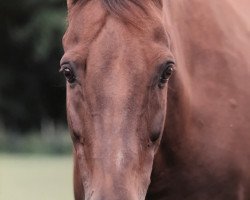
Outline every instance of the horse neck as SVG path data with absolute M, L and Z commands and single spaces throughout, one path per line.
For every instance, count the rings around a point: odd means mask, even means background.
M 250 15 L 245 9 L 250 7 L 250 2 L 245 0 L 234 1 L 232 0 L 225 0 L 198 1 L 194 0 L 186 1 L 182 0 L 178 1 L 172 0 L 164 1 L 163 10 L 166 29 L 170 33 L 172 44 L 172 50 L 176 60 L 177 66 L 177 72 L 169 84 L 168 105 L 166 124 L 164 137 L 167 137 L 168 141 L 178 142 L 185 139 L 186 135 L 191 134 L 188 125 L 193 116 L 191 116 L 197 102 L 201 104 L 204 93 L 200 88 L 202 88 L 201 84 L 207 83 L 201 80 L 207 79 L 206 69 L 210 69 L 210 81 L 216 81 L 226 88 L 235 88 L 235 95 L 240 95 L 240 93 L 236 94 L 238 87 L 243 88 L 245 83 L 240 81 L 235 82 L 233 76 L 242 76 L 249 73 L 250 62 L 248 58 L 249 54 L 249 41 L 250 21 L 248 19 Z M 213 79 L 211 74 L 227 74 L 227 79 L 233 81 L 229 82 Z M 214 83 L 210 89 L 217 92 L 221 89 Z M 231 97 L 231 90 L 224 92 L 225 99 Z M 235 71 L 235 64 L 240 65 L 241 70 Z M 224 122 L 222 117 L 219 122 Z M 213 101 L 212 97 L 206 97 Z M 219 100 L 223 103 L 223 98 Z M 215 110 L 215 107 L 209 108 Z M 166 141 L 163 137 L 163 142 Z

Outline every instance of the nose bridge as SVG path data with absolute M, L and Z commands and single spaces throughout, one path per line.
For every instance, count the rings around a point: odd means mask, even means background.
M 126 83 L 120 83 L 116 85 L 111 84 L 104 93 L 103 99 L 105 99 L 105 104 L 99 112 L 98 111 L 99 115 L 94 116 L 93 121 L 95 138 L 97 140 L 95 148 L 97 149 L 98 156 L 104 157 L 114 164 L 118 167 L 125 161 L 127 156 L 133 153 L 137 153 L 137 143 L 136 132 L 138 124 L 136 117 L 136 110 L 128 108 L 136 102 L 131 101 L 130 94 L 126 81 L 122 81 Z
M 99 165 L 102 166 L 102 170 L 106 170 L 115 173 L 119 174 L 125 167 L 128 168 L 132 167 L 133 164 L 137 162 L 137 157 L 139 153 L 138 150 L 138 142 L 136 136 L 135 128 L 130 128 L 134 125 L 123 123 L 123 118 L 116 120 L 111 118 L 110 124 L 97 125 L 101 127 L 97 129 L 100 131 L 96 133 L 98 138 L 93 146 L 93 150 L 95 157 L 99 158 Z
M 93 182 L 92 189 L 93 187 L 93 195 L 91 200 L 138 200 L 138 197 L 136 197 L 137 185 L 138 185 L 136 177 L 138 177 L 132 167 L 137 161 L 127 158 L 130 157 L 128 151 L 117 145 L 116 147 L 112 147 L 108 148 L 100 147 L 103 153 L 101 159 L 97 159 L 95 163 L 96 163 L 94 167 Z
M 95 174 L 94 179 L 94 183 L 92 186 L 93 192 L 91 200 L 123 200 L 138 200 L 138 194 L 137 189 L 138 191 L 136 180 L 134 177 L 130 176 L 130 170 L 124 168 L 123 170 L 117 169 L 117 167 L 113 167 L 113 170 L 111 166 L 108 167 L 110 168 L 105 168 L 105 167 L 101 170 L 100 174 Z
M 148 185 L 150 173 L 150 168 L 143 166 L 142 168 L 141 163 L 142 153 L 139 138 L 137 134 L 137 124 L 132 120 L 126 120 L 127 113 L 116 114 L 112 117 L 109 118 L 109 123 L 107 124 L 104 116 L 96 116 L 94 122 L 95 131 L 92 136 L 96 139 L 92 142 L 91 152 L 93 152 L 91 159 L 92 165 L 90 180 L 91 185 L 86 189 L 89 191 L 86 195 L 86 199 L 95 200 L 136 200 L 143 199 L 139 196 L 143 196 L 145 192 L 143 192 Z M 146 176 L 145 173 L 148 169 L 149 176 Z M 118 116 L 118 120 L 114 118 Z
M 112 115 L 108 112 L 106 113 L 110 115 L 107 123 L 106 119 L 107 119 L 105 115 L 96 117 L 94 122 L 95 130 L 95 137 L 96 139 L 93 143 L 92 149 L 93 154 L 94 164 L 93 175 L 94 183 L 93 188 L 97 189 L 96 193 L 96 197 L 93 197 L 93 200 L 97 200 L 106 199 L 103 197 L 108 197 L 113 200 L 118 199 L 137 199 L 131 196 L 127 197 L 125 196 L 130 195 L 134 196 L 133 191 L 135 191 L 138 184 L 136 180 L 139 167 L 139 146 L 136 135 L 136 125 L 129 122 L 131 120 L 126 120 L 127 113 L 122 112 Z M 108 191 L 108 194 L 104 193 Z M 114 198 L 110 198 L 111 195 Z M 102 194 L 103 198 L 100 195 Z
M 124 77 L 122 78 L 117 75 L 107 80 L 103 81 L 103 85 L 101 86 L 101 93 L 97 94 L 99 99 L 102 99 L 102 102 L 96 101 L 97 104 L 102 104 L 102 106 L 95 106 L 96 109 L 92 119 L 92 123 L 94 128 L 91 137 L 95 138 L 91 145 L 93 154 L 92 157 L 94 162 L 92 172 L 92 181 L 91 188 L 94 192 L 90 200 L 138 200 L 138 190 L 145 187 L 144 181 L 145 177 L 139 178 L 140 174 L 139 170 L 140 166 L 140 158 L 141 154 L 139 140 L 137 130 L 139 124 L 137 119 L 138 115 L 136 113 L 138 110 L 135 104 L 139 102 L 132 93 L 133 88 L 129 83 L 128 78 Z

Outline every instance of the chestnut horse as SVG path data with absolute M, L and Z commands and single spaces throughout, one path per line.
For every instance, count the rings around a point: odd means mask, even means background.
M 61 70 L 67 81 L 67 116 L 74 147 L 74 188 L 76 200 L 212 200 L 250 200 L 250 47 L 250 0 L 79 0 L 68 0 L 68 27 L 63 39 L 65 53 L 61 61 Z

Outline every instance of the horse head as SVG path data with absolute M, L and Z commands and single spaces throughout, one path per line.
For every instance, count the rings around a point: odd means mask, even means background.
M 97 0 L 68 0 L 68 27 L 63 39 L 64 54 L 61 60 L 61 71 L 67 79 L 67 118 L 74 146 L 75 164 L 75 199 L 107 200 L 114 199 L 141 200 L 145 198 L 150 181 L 154 157 L 160 144 L 165 124 L 167 101 L 168 82 L 175 68 L 173 55 L 171 49 L 171 43 L 169 35 L 164 25 L 164 19 L 161 15 L 162 3 L 158 0 L 131 0 L 127 1 Z

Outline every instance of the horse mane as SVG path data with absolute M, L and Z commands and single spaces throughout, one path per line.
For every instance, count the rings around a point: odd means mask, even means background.
M 147 16 L 148 14 L 148 10 L 145 1 L 146 0 L 102 0 L 102 2 L 107 11 L 112 15 L 116 16 L 117 17 L 126 23 L 128 23 L 134 25 L 134 26 L 139 28 L 141 25 L 143 21 L 143 16 Z
M 119 18 L 123 21 L 127 23 L 131 24 L 139 28 L 142 26 L 143 22 L 150 14 L 150 9 L 152 5 L 152 4 L 157 7 L 160 8 L 162 7 L 162 0 L 99 0 L 102 2 L 103 6 L 107 11 L 110 14 Z M 86 3 L 91 0 L 72 0 L 73 5 L 79 2 L 80 3 Z
M 135 5 L 137 7 L 141 9 L 141 11 L 146 12 L 145 0 L 144 0 L 144 4 L 141 0 L 108 0 L 102 0 L 103 3 L 106 8 L 109 12 L 118 16 L 121 16 L 124 11 L 132 11 L 134 10 L 132 6 L 131 8 L 131 5 Z
M 140 15 L 136 12 L 138 12 L 138 9 L 135 8 L 139 8 L 139 11 L 143 12 L 144 14 L 149 15 L 149 12 L 150 2 L 157 6 L 157 7 L 161 7 L 162 5 L 162 4 L 161 0 L 102 0 L 103 4 L 109 12 L 110 13 L 123 18 L 130 18 L 129 14 L 137 15 L 135 16 Z

